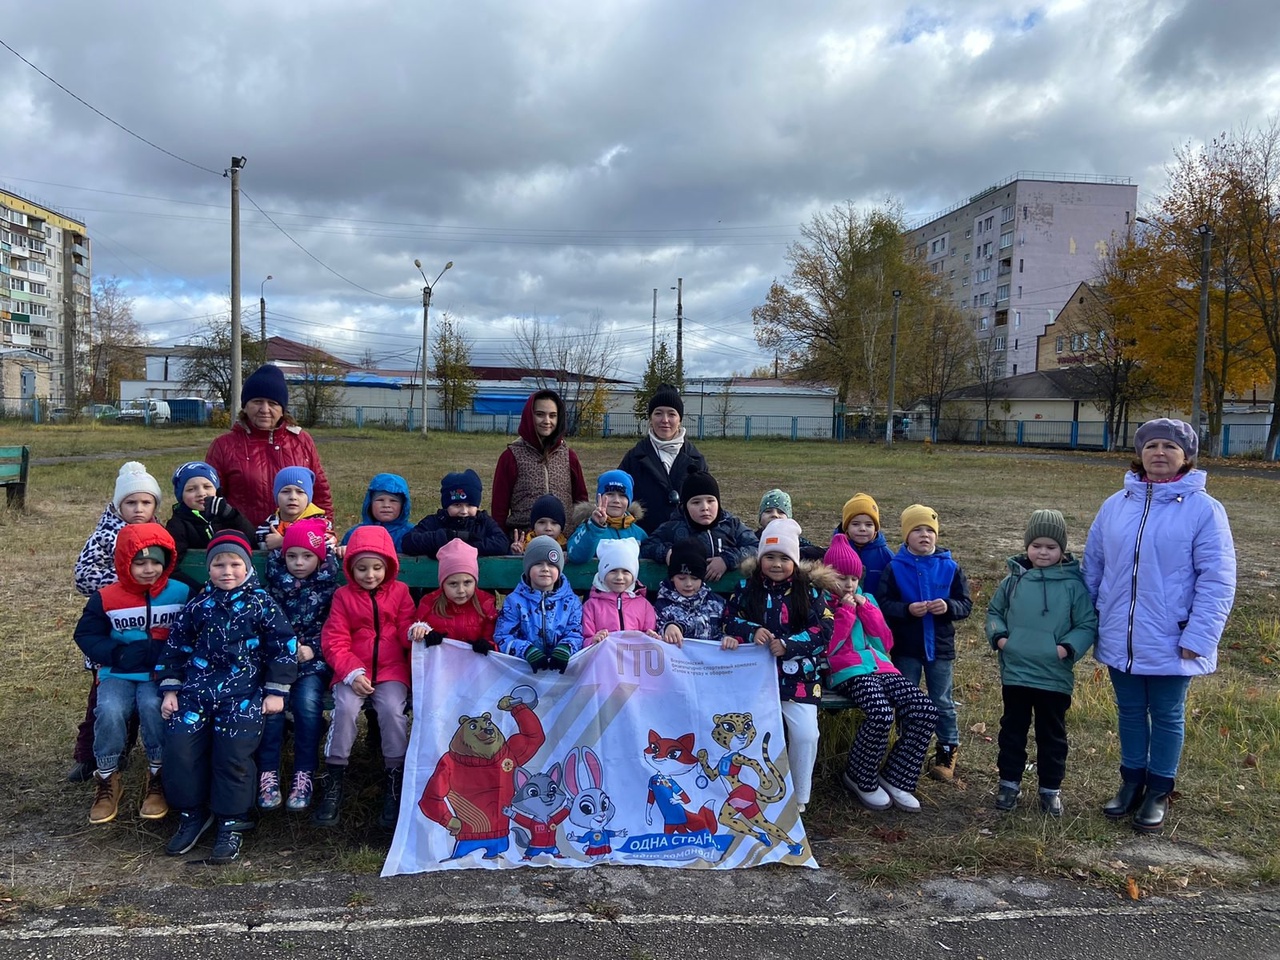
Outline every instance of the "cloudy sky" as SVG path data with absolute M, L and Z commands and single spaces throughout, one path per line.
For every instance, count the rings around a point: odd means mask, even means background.
M 225 312 L 230 291 L 228 160 L 245 155 L 242 280 L 247 319 L 257 322 L 257 294 L 266 275 L 269 333 L 317 342 L 353 360 L 369 349 L 384 367 L 413 367 L 421 337 L 421 259 L 429 277 L 454 262 L 435 290 L 431 316 L 449 312 L 472 340 L 477 362 L 501 363 L 514 325 L 536 318 L 570 335 L 602 323 L 615 339 L 621 376 L 639 376 L 649 351 L 655 287 L 659 336 L 674 339 L 675 285 L 683 277 L 687 375 L 721 375 L 769 362 L 753 341 L 750 310 L 786 270 L 785 252 L 811 214 L 845 201 L 868 205 L 895 197 L 912 218 L 929 214 L 1021 169 L 1130 176 L 1144 206 L 1164 189 L 1164 168 L 1178 147 L 1280 113 L 1280 5 L 1271 0 L 1100 0 L 776 3 L 657 0 L 419 3 L 374 0 L 232 0 L 204 3 L 71 1 L 5 5 L 0 39 L 98 111 L 183 160 L 139 142 L 0 47 L 0 184 L 73 211 L 88 222 L 96 275 L 116 275 L 126 284 L 145 332 L 157 343 L 181 341 L 205 316 Z

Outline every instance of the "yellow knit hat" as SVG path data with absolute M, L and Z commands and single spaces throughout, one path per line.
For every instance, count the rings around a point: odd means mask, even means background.
M 913 504 L 905 509 L 901 515 L 901 525 L 902 541 L 906 541 L 908 533 L 913 529 L 921 525 L 930 527 L 937 536 L 940 532 L 940 525 L 937 513 L 930 507 L 920 504 Z
M 880 518 L 878 504 L 869 494 L 857 493 L 845 503 L 842 512 L 841 532 L 846 531 L 850 521 L 857 515 L 870 515 L 878 532 L 880 528 Z

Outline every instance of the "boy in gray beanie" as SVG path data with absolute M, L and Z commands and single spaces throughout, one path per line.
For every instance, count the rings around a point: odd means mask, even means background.
M 501 652 L 526 659 L 534 671 L 551 668 L 563 673 L 571 656 L 583 648 L 582 605 L 563 573 L 565 558 L 564 550 L 556 540 L 548 536 L 538 536 L 529 542 L 523 554 L 523 575 L 521 581 L 504 602 L 495 629 L 495 640 Z

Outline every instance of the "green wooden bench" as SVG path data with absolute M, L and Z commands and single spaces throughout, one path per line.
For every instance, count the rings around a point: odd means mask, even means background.
M 522 557 L 480 557 L 478 587 L 490 591 L 511 592 L 519 582 L 523 573 Z M 400 556 L 399 579 L 414 588 L 433 590 L 438 586 L 438 561 L 425 558 Z M 566 564 L 565 571 L 573 590 L 585 594 L 590 588 L 598 567 L 592 564 Z M 656 594 L 658 587 L 666 575 L 666 565 L 646 560 L 640 563 L 640 580 L 652 596 Z M 204 551 L 189 551 L 180 567 L 191 579 L 202 583 L 207 577 Z M 735 572 L 731 572 L 715 583 L 709 584 L 715 592 L 728 595 L 738 584 L 741 579 Z M 852 702 L 834 693 L 824 693 L 822 705 L 823 709 L 840 710 L 852 708 Z M 253 554 L 254 565 L 260 577 L 264 576 L 266 555 L 259 551 Z
M 5 487 L 7 507 L 24 508 L 29 469 L 29 448 L 25 446 L 0 447 L 0 486 Z

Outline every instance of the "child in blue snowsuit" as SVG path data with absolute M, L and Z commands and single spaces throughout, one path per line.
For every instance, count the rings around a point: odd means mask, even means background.
M 584 642 L 582 631 L 582 604 L 563 575 L 564 552 L 552 537 L 540 536 L 530 542 L 523 555 L 524 574 L 516 588 L 505 600 L 495 627 L 495 642 L 503 653 L 524 658 L 534 670 L 553 668 L 563 673 L 572 655 L 582 649 Z
M 210 582 L 186 606 L 172 626 L 160 666 L 161 713 L 168 722 L 164 745 L 166 771 L 165 790 L 170 806 L 180 810 L 180 823 L 165 852 L 176 856 L 189 852 L 216 818 L 219 826 L 210 862 L 227 863 L 237 860 L 255 798 L 256 774 L 254 756 L 262 734 L 264 714 L 280 713 L 297 672 L 297 641 L 291 625 L 254 575 L 249 542 L 239 531 L 227 530 L 214 537 L 206 551 Z

